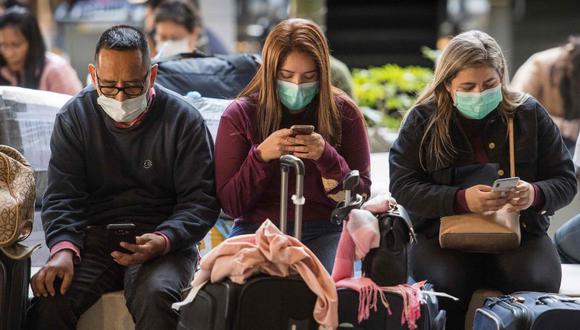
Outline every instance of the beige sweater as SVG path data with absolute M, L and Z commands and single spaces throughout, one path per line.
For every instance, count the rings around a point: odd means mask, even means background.
M 550 75 L 550 71 L 552 66 L 557 60 L 564 48 L 562 47 L 555 47 L 532 55 L 516 72 L 511 83 L 511 87 L 515 90 L 528 93 L 534 97 L 545 107 L 560 130 L 563 137 L 576 141 L 580 131 L 580 118 L 571 120 L 564 119 L 563 99 L 560 94 L 558 85 L 551 82 Z

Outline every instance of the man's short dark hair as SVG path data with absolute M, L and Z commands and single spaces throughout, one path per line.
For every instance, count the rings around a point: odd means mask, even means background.
M 143 63 L 147 68 L 150 64 L 150 53 L 145 35 L 138 29 L 134 27 L 126 25 L 116 25 L 103 32 L 97 43 L 95 53 L 95 61 L 97 61 L 99 52 L 103 49 L 117 50 L 121 51 L 130 50 L 138 50 L 142 53 Z

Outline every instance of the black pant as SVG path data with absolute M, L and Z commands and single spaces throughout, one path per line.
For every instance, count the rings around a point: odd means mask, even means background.
M 55 286 L 57 294 L 53 297 L 34 297 L 28 313 L 28 329 L 75 329 L 79 318 L 89 308 L 105 293 L 124 289 L 127 307 L 136 324 L 136 329 L 176 329 L 179 315 L 171 309 L 170 304 L 181 300 L 181 290 L 189 285 L 197 260 L 197 254 L 194 248 L 168 254 L 142 264 L 125 267 L 114 262 L 107 248 L 106 231 L 101 227 L 91 227 L 87 232 L 81 262 L 74 267 L 74 275 L 71 287 L 63 297 L 59 292 L 60 283 Z
M 441 308 L 448 312 L 447 329 L 454 330 L 464 329 L 465 316 L 469 302 L 474 291 L 480 288 L 496 289 L 505 293 L 522 291 L 558 292 L 561 280 L 561 267 L 557 252 L 549 237 L 545 234 L 538 237 L 523 237 L 520 249 L 500 254 L 486 254 L 466 253 L 454 250 L 442 249 L 439 244 L 438 237 L 426 238 L 419 235 L 418 243 L 411 248 L 411 267 L 414 279 L 418 281 L 427 280 L 434 284 L 435 290 L 448 293 L 459 298 L 458 303 L 444 298 L 439 299 Z

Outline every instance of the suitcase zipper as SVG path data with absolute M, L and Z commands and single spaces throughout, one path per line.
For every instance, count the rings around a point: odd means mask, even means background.
M 501 330 L 500 325 L 501 325 L 501 321 L 496 317 L 498 316 L 494 314 L 496 313 L 493 313 L 482 308 L 480 308 L 476 311 L 478 312 L 485 315 L 493 321 L 496 327 L 495 329 L 497 330 Z
M 510 296 L 505 296 L 498 298 L 499 300 L 494 303 L 490 304 L 490 308 L 496 304 L 500 305 L 509 310 L 517 317 L 519 313 L 523 316 L 522 318 L 524 327 L 521 329 L 529 329 L 531 325 L 531 316 L 527 306 L 520 302 L 516 297 Z

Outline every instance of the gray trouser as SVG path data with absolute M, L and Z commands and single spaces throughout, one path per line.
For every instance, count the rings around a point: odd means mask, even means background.
M 28 313 L 28 329 L 75 329 L 79 318 L 89 308 L 105 293 L 123 289 L 127 306 L 136 324 L 136 329 L 176 329 L 179 315 L 170 308 L 171 303 L 181 300 L 181 290 L 189 285 L 197 260 L 197 254 L 194 248 L 171 253 L 142 264 L 124 267 L 114 262 L 107 248 L 106 231 L 101 227 L 93 227 L 87 231 L 81 262 L 75 266 L 73 281 L 67 293 L 63 296 L 59 293 L 60 282 L 55 284 L 57 294 L 53 297 L 34 297 Z

